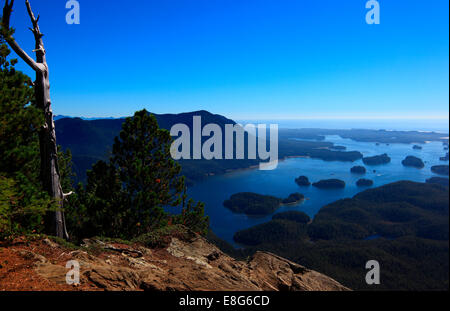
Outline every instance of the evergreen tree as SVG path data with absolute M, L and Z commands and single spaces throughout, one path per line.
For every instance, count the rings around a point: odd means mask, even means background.
M 70 226 L 76 236 L 80 233 L 102 235 L 113 237 L 130 238 L 158 229 L 172 223 L 182 224 L 200 233 L 206 233 L 208 226 L 208 218 L 204 216 L 203 203 L 195 204 L 193 200 L 187 201 L 185 178 L 180 175 L 181 169 L 180 165 L 171 158 L 170 149 L 172 139 L 168 131 L 159 128 L 155 117 L 144 110 L 135 113 L 134 117 L 127 119 L 124 123 L 120 135 L 116 138 L 109 163 L 101 161 L 94 165 L 92 171 L 88 172 L 88 179 L 86 187 L 78 187 L 76 194 L 71 200 L 71 205 L 78 208 L 70 210 Z M 183 213 L 172 217 L 164 210 L 173 207 L 181 207 Z
M 164 221 L 165 217 L 164 206 L 177 206 L 181 204 L 184 185 L 184 177 L 180 176 L 181 167 L 170 157 L 170 146 L 172 139 L 168 131 L 159 128 L 155 117 L 145 110 L 135 112 L 134 118 L 128 118 L 123 125 L 121 133 L 114 141 L 112 163 L 119 171 L 120 181 L 124 184 L 125 190 L 128 195 L 137 227 L 141 233 L 153 229 Z

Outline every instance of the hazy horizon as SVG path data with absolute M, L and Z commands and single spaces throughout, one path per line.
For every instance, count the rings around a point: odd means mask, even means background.
M 420 119 L 398 118 L 374 118 L 370 119 L 366 118 L 310 118 L 288 119 L 235 119 L 223 114 L 223 116 L 232 120 L 238 123 L 246 124 L 250 123 L 273 124 L 278 124 L 279 128 L 292 129 L 312 128 L 331 129 L 361 129 L 384 130 L 413 131 L 432 131 L 440 133 L 449 134 L 449 118 L 435 119 L 424 118 Z M 105 119 L 117 119 L 129 117 L 129 116 L 112 117 L 110 116 L 95 117 L 89 116 L 78 116 L 56 115 L 57 119 L 64 117 L 77 118 L 81 118 L 86 120 Z M 216 114 L 214 111 L 209 112 Z M 179 113 L 185 113 L 185 111 Z

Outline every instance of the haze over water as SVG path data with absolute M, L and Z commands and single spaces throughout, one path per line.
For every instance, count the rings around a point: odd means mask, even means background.
M 388 119 L 324 119 L 319 118 L 315 119 L 289 120 L 290 119 L 276 120 L 246 120 L 236 121 L 239 123 L 246 124 L 250 123 L 273 124 L 278 124 L 280 128 L 287 128 L 291 129 L 306 128 L 337 129 L 365 129 L 380 130 L 378 129 L 405 131 L 431 131 L 445 133 L 449 133 L 449 119 L 444 117 L 441 119 Z

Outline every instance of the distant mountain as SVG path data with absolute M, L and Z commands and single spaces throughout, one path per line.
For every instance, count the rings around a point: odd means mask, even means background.
M 72 153 L 75 172 L 77 176 L 77 181 L 84 181 L 86 177 L 86 170 L 90 169 L 94 163 L 99 160 L 108 158 L 115 138 L 119 133 L 126 118 L 110 119 L 84 120 L 80 118 L 60 118 L 56 122 L 57 143 L 65 149 L 70 149 Z M 319 141 L 305 141 L 295 140 L 280 135 L 279 144 L 279 159 L 290 157 L 301 156 L 315 158 L 330 161 L 355 161 L 362 158 L 362 154 L 356 150 L 348 152 L 333 150 L 334 144 L 329 142 Z M 180 160 L 184 173 L 190 182 L 204 178 L 211 175 L 223 174 L 231 170 L 247 168 L 258 165 L 259 161 L 250 159 L 236 160 Z M 180 123 L 185 124 L 190 128 L 192 133 L 194 116 L 201 116 L 202 126 L 211 123 L 219 125 L 223 130 L 226 124 L 236 124 L 236 122 L 221 115 L 211 113 L 204 110 L 177 114 L 154 114 L 160 127 L 169 130 L 174 125 Z
M 74 117 L 62 115 L 58 115 L 54 116 L 54 118 L 55 122 L 56 121 L 61 119 L 70 118 L 72 119 L 77 118 L 84 120 L 92 121 L 93 120 L 102 120 L 106 119 L 109 120 L 113 119 L 117 119 L 119 118 L 109 117 Z
M 114 139 L 120 132 L 126 118 L 112 119 L 83 120 L 82 118 L 73 118 L 68 117 L 57 119 L 55 123 L 56 128 L 57 142 L 65 149 L 70 149 L 73 156 L 74 168 L 79 180 L 84 181 L 86 170 L 90 169 L 93 164 L 99 160 L 108 158 Z M 235 124 L 235 122 L 220 115 L 213 114 L 207 111 L 202 110 L 192 112 L 176 114 L 154 114 L 160 127 L 169 130 L 175 124 L 182 123 L 188 125 L 192 130 L 193 124 L 193 116 L 202 116 L 202 124 L 214 123 L 223 127 L 227 124 Z

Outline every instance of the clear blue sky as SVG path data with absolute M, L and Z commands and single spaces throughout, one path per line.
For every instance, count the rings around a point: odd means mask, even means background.
M 126 116 L 141 108 L 157 113 L 189 111 L 203 109 L 237 119 L 353 118 L 449 118 L 449 8 L 448 0 L 379 0 L 381 8 L 381 25 L 365 24 L 366 0 L 183 0 L 128 0 L 79 0 L 81 7 L 81 25 L 65 24 L 65 0 L 30 0 L 36 14 L 40 15 L 51 73 L 52 95 L 55 113 L 74 116 Z M 16 0 L 12 23 L 17 30 L 16 38 L 30 54 L 33 47 L 33 39 L 23 0 Z M 18 67 L 31 74 L 22 63 Z

